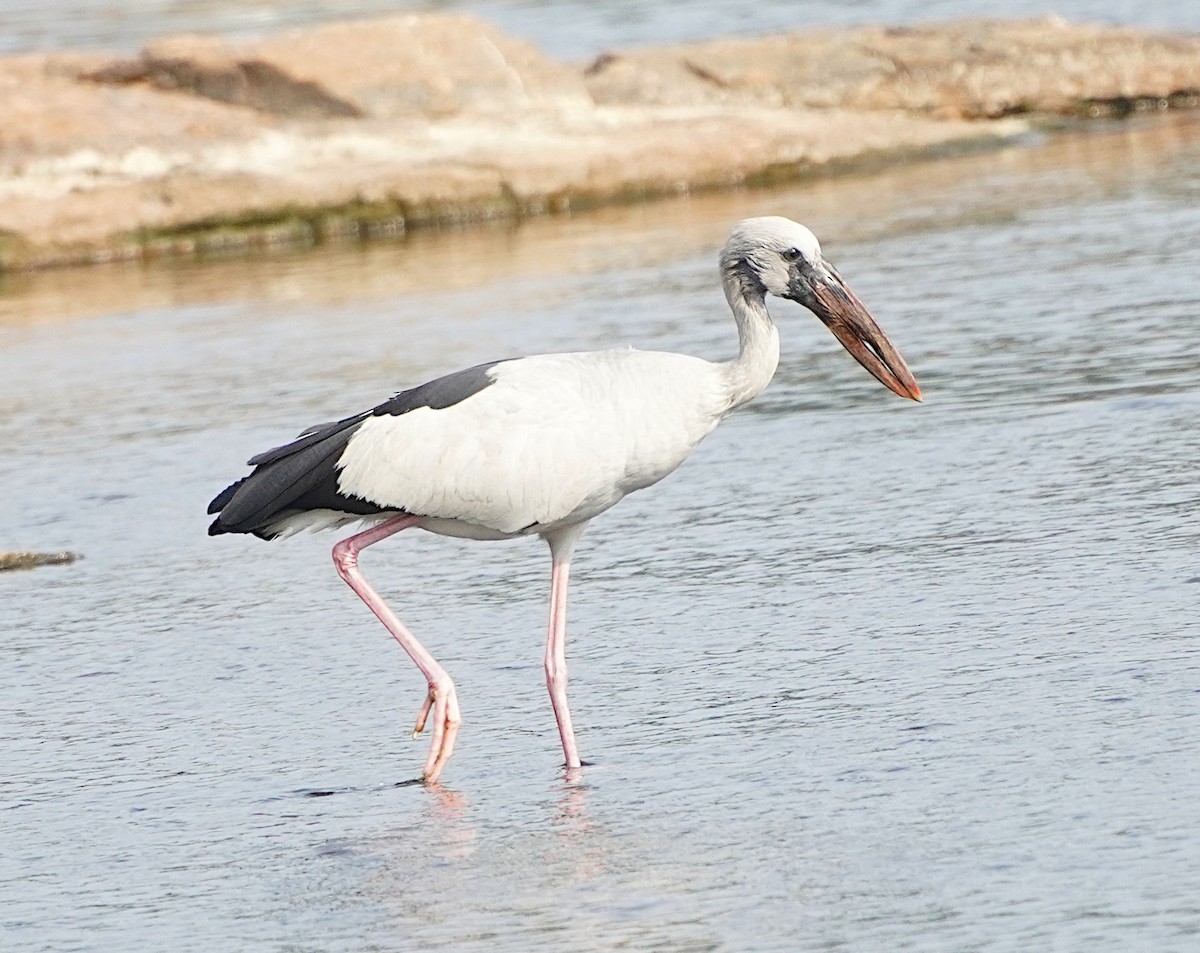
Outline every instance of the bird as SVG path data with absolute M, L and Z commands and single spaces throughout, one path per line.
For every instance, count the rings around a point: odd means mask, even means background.
M 923 396 L 906 362 L 854 292 L 824 255 L 814 233 L 784 216 L 763 216 L 738 221 L 718 257 L 720 280 L 737 328 L 739 347 L 733 359 L 714 362 L 680 353 L 623 349 L 534 355 L 480 364 L 401 391 L 369 410 L 303 430 L 296 439 L 250 458 L 251 472 L 219 493 L 209 505 L 209 535 L 250 534 L 265 540 L 356 523 L 361 528 L 332 547 L 337 572 L 396 639 L 423 675 L 428 687 L 415 722 L 414 740 L 432 717 L 432 739 L 420 779 L 436 783 L 452 754 L 463 718 L 452 678 L 371 586 L 358 567 L 360 551 L 408 528 L 480 541 L 539 536 L 548 544 L 551 564 L 550 605 L 544 660 L 545 678 L 568 770 L 582 765 L 567 697 L 566 618 L 569 572 L 575 547 L 589 522 L 631 493 L 651 486 L 675 471 L 719 422 L 761 393 L 775 374 L 780 356 L 779 334 L 765 301 L 768 295 L 794 301 L 813 313 L 868 372 L 897 395 L 919 402 Z

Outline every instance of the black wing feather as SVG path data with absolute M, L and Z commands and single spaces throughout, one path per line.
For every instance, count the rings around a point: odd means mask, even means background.
M 364 412 L 336 421 L 305 428 L 295 440 L 260 453 L 250 458 L 247 462 L 249 466 L 258 466 L 270 463 L 303 450 L 364 420 L 376 412 L 373 410 Z
M 219 514 L 208 529 L 209 535 L 232 533 L 251 533 L 267 538 L 264 528 L 287 514 L 317 509 L 333 509 L 357 516 L 384 512 L 382 507 L 367 500 L 342 494 L 338 488 L 337 461 L 363 422 L 371 416 L 398 416 L 422 406 L 442 410 L 469 398 L 495 381 L 488 371 L 497 361 L 469 368 L 401 392 L 372 409 L 338 421 L 307 428 L 291 442 L 255 455 L 247 463 L 255 468 L 251 474 L 224 489 L 209 505 L 208 514 Z
M 218 513 L 227 506 L 234 496 L 236 492 L 250 477 L 244 477 L 227 487 L 212 500 L 209 505 L 207 511 L 209 515 Z
M 209 529 L 209 534 L 256 532 L 285 512 L 319 508 L 331 508 L 364 513 L 379 512 L 381 508 L 338 494 L 336 462 L 351 438 L 368 414 L 350 418 L 284 446 L 275 448 L 252 459 L 255 469 L 252 473 L 223 491 L 210 503 L 210 512 L 220 513 Z

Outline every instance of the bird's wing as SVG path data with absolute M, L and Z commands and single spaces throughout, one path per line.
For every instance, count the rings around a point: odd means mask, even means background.
M 209 505 L 209 514 L 219 514 L 209 529 L 210 534 L 256 532 L 270 525 L 284 513 L 320 509 L 330 509 L 356 515 L 370 515 L 383 509 L 375 501 L 354 493 L 343 493 L 339 486 L 338 460 L 365 422 L 374 419 L 395 420 L 418 409 L 443 409 L 465 400 L 489 386 L 492 363 L 463 370 L 399 393 L 372 409 L 337 421 L 304 429 L 297 439 L 259 454 L 248 461 L 255 471 L 220 492 Z
M 340 458 L 339 491 L 376 502 L 384 508 L 463 522 L 507 534 L 595 516 L 632 490 L 651 484 L 678 466 L 717 419 L 699 409 L 698 395 L 709 385 L 711 364 L 679 356 L 627 351 L 535 356 L 497 364 L 492 371 L 494 384 L 470 399 L 439 409 L 427 405 L 395 417 L 377 416 L 362 422 Z
M 250 532 L 265 536 L 294 531 L 300 524 L 329 525 L 340 514 L 410 513 L 511 534 L 593 517 L 631 491 L 652 484 L 677 467 L 719 418 L 713 364 L 680 355 L 630 351 L 535 356 L 470 368 L 400 393 L 367 412 L 304 431 L 298 439 L 252 458 L 254 472 L 216 497 L 209 511 L 219 513 L 209 533 Z M 312 511 L 323 511 L 310 521 L 291 519 Z

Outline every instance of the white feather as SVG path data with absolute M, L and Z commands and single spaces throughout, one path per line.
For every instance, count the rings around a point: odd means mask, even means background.
M 402 415 L 371 417 L 360 426 L 338 461 L 340 491 L 416 515 L 435 517 L 425 528 L 444 534 L 496 539 L 585 521 L 614 505 L 627 493 L 653 484 L 677 468 L 728 411 L 728 384 L 717 365 L 681 354 L 624 350 L 535 356 L 496 364 L 489 372 L 495 382 L 462 402 L 443 409 L 419 408 Z

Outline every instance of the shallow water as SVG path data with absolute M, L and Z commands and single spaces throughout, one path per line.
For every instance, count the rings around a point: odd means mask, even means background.
M 538 0 L 306 0 L 302 2 L 271 0 L 7 0 L 0 9 L 0 54 L 66 48 L 95 48 L 132 51 L 158 36 L 192 32 L 218 33 L 230 36 L 255 36 L 337 19 L 415 11 L 462 13 L 482 18 L 560 58 L 581 59 L 611 48 L 866 23 L 904 24 L 978 16 L 1035 17 L 1054 14 L 1079 22 L 1118 23 L 1154 29 L 1200 31 L 1200 5 L 1172 0 L 1007 0 L 1001 7 L 984 10 L 967 0 L 856 0 L 851 4 L 828 0 L 758 0 L 751 6 L 739 0 Z
M 5 547 L 78 550 L 80 563 L 0 576 L 1 946 L 4 950 L 341 951 L 721 950 L 1194 950 L 1200 930 L 1200 665 L 1198 605 L 1200 123 L 1184 120 L 1127 126 L 788 190 L 712 196 L 473 232 L 417 234 L 404 243 L 243 260 L 10 275 L 0 287 L 0 483 Z M 540 667 L 548 561 L 538 541 L 482 546 L 410 533 L 368 551 L 362 566 L 456 678 L 467 722 L 441 787 L 412 785 L 426 748 L 407 737 L 423 688 L 418 673 L 331 570 L 328 535 L 274 543 L 204 536 L 204 506 L 253 452 L 455 366 L 530 351 L 637 344 L 721 357 L 734 345 L 712 258 L 733 219 L 770 210 L 805 220 L 902 349 L 928 395 L 922 407 L 898 400 L 874 383 L 804 311 L 777 303 L 785 356 L 775 383 L 757 403 L 725 423 L 676 475 L 594 521 L 576 559 L 569 646 L 572 700 L 587 769 L 566 779 Z

